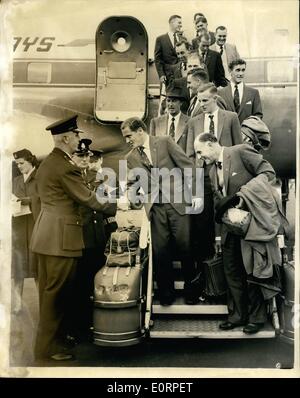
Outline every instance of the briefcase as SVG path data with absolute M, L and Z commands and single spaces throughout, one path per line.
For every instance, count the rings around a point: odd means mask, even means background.
M 140 228 L 132 227 L 124 228 L 120 228 L 116 231 L 112 233 L 110 238 L 109 249 L 110 253 L 115 253 L 119 254 L 122 253 L 136 250 L 139 245 L 139 240 Z
M 204 267 L 205 286 L 204 293 L 206 296 L 213 297 L 221 296 L 225 294 L 227 290 L 227 285 L 225 277 L 223 265 L 222 256 L 217 256 L 213 258 L 203 261 Z

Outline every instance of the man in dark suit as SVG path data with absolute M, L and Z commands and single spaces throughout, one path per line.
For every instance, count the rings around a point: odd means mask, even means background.
M 208 23 L 206 18 L 202 13 L 202 15 L 201 16 L 200 13 L 194 15 L 194 21 L 196 32 L 196 36 L 192 41 L 192 48 L 195 50 L 199 49 L 198 48 L 198 38 L 204 33 L 205 33 L 209 34 L 210 40 L 211 45 L 215 43 L 215 36 L 214 32 L 208 31 Z
M 227 79 L 225 78 L 225 74 L 221 57 L 221 55 L 215 51 L 208 48 L 211 44 L 210 37 L 207 33 L 203 33 L 198 39 L 199 43 L 198 51 L 200 57 L 203 61 L 206 64 L 209 76 L 209 80 L 215 84 L 218 88 L 220 86 L 225 87 L 228 83 Z
M 195 276 L 195 269 L 190 250 L 190 221 L 189 210 L 202 211 L 203 203 L 202 197 L 192 197 L 192 188 L 196 188 L 196 177 L 193 162 L 187 157 L 179 146 L 175 144 L 173 139 L 168 136 L 157 137 L 148 135 L 145 124 L 138 118 L 131 118 L 124 121 L 121 126 L 122 134 L 133 149 L 127 156 L 127 160 L 129 171 L 129 180 L 135 184 L 139 183 L 145 194 L 144 199 L 144 207 L 151 224 L 151 230 L 154 266 L 161 305 L 170 305 L 174 300 L 174 277 L 172 267 L 172 255 L 174 251 L 173 244 L 178 248 L 183 270 L 185 285 L 184 289 L 186 302 L 191 305 L 198 301 L 197 292 L 193 292 L 192 281 Z M 191 173 L 190 178 L 183 178 L 183 171 L 187 172 L 188 168 Z M 162 173 L 163 170 L 175 173 L 174 178 L 170 178 L 170 173 Z M 145 173 L 145 179 L 140 173 L 141 168 Z M 133 196 L 129 188 L 129 199 Z
M 189 51 L 189 43 L 185 40 L 181 40 L 175 44 L 175 50 L 179 61 L 174 67 L 173 73 L 173 77 L 176 79 L 184 77 L 186 77 L 187 73 L 187 58 Z
M 156 38 L 154 54 L 155 63 L 158 75 L 161 83 L 167 84 L 170 78 L 173 74 L 174 65 L 178 62 L 178 58 L 175 50 L 175 46 L 177 42 L 181 40 L 182 36 L 182 18 L 178 15 L 172 15 L 169 19 L 169 32 Z
M 247 144 L 238 145 L 231 147 L 224 147 L 219 144 L 215 135 L 209 133 L 205 133 L 198 136 L 195 141 L 195 151 L 198 157 L 201 157 L 207 165 L 212 165 L 210 171 L 211 180 L 214 187 L 215 193 L 216 209 L 220 208 L 220 204 L 223 197 L 231 197 L 237 193 L 241 187 L 260 174 L 265 174 L 269 181 L 274 181 L 276 177 L 274 170 L 270 164 L 253 148 Z M 241 247 L 241 237 L 228 231 L 222 224 L 221 238 L 224 270 L 229 290 L 228 299 L 228 309 L 229 313 L 227 321 L 219 325 L 222 330 L 229 330 L 242 325 L 246 325 L 243 330 L 245 333 L 250 334 L 258 332 L 266 320 L 266 309 L 260 287 L 253 284 L 247 284 L 247 276 L 242 258 Z M 243 198 L 237 197 L 239 203 L 235 207 L 243 208 Z
M 243 82 L 244 80 L 246 68 L 246 60 L 238 59 L 233 61 L 229 64 L 229 68 L 231 76 L 230 84 L 226 87 L 219 90 L 219 94 L 226 102 L 228 109 L 233 111 L 237 113 L 241 125 L 243 121 L 250 116 L 257 116 L 261 118 L 263 117 L 261 102 L 259 92 L 257 89 L 248 86 Z
M 230 44 L 226 42 L 227 38 L 227 30 L 225 26 L 219 26 L 216 28 L 216 32 L 215 34 L 216 40 L 215 44 L 211 45 L 210 49 L 215 51 L 219 53 L 221 56 L 226 78 L 228 80 L 230 80 L 230 77 L 229 64 L 233 61 L 240 58 L 239 54 L 235 45 L 234 44 Z
M 84 244 L 83 240 L 82 221 L 79 212 L 79 204 L 110 214 L 111 204 L 98 201 L 95 194 L 84 183 L 80 169 L 76 166 L 71 157 L 72 153 L 77 149 L 79 141 L 79 132 L 76 121 L 78 115 L 59 121 L 47 127 L 46 130 L 50 130 L 54 140 L 55 147 L 41 164 L 36 175 L 38 192 L 41 202 L 41 210 L 34 227 L 31 240 L 31 250 L 38 255 L 39 265 L 38 275 L 40 315 L 36 340 L 35 355 L 38 360 L 49 357 L 55 360 L 65 360 L 72 359 L 72 355 L 65 350 L 64 339 L 70 326 L 70 313 L 71 299 L 76 293 L 72 287 L 78 257 L 81 257 Z
M 187 150 L 186 152 L 189 157 L 194 157 L 194 141 L 196 136 L 204 132 L 211 132 L 216 136 L 221 145 L 226 146 L 231 146 L 242 143 L 242 138 L 239 121 L 237 115 L 233 112 L 223 110 L 218 107 L 217 102 L 217 89 L 211 82 L 201 88 L 198 93 L 198 100 L 202 109 L 203 113 L 195 117 L 191 118 L 188 122 Z
M 156 118 L 153 118 L 150 123 L 150 135 L 157 136 L 170 136 L 185 152 L 186 148 L 187 133 L 186 127 L 189 117 L 184 114 L 180 111 L 181 104 L 183 99 L 181 96 L 181 90 L 177 88 L 169 89 L 166 94 L 167 113 L 166 114 Z
M 190 93 L 191 100 L 190 101 L 189 107 L 187 111 L 187 116 L 194 117 L 200 115 L 203 111 L 200 103 L 197 96 L 198 92 L 204 85 L 209 83 L 208 73 L 202 69 L 197 69 L 188 72 L 187 79 L 187 87 Z M 226 104 L 222 97 L 217 94 L 217 104 L 219 108 L 226 110 Z

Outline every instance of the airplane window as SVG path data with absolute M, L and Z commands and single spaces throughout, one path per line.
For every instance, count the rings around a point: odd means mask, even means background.
M 50 83 L 51 81 L 51 63 L 33 62 L 28 64 L 27 75 L 27 82 L 30 83 Z
M 293 61 L 289 60 L 271 60 L 273 61 L 268 61 L 267 66 L 267 81 L 270 82 L 274 83 L 287 82 L 295 82 L 294 65 Z
M 121 53 L 128 51 L 131 46 L 132 42 L 131 36 L 126 32 L 124 31 L 118 31 L 114 33 L 113 33 L 111 37 L 111 44 L 114 50 Z

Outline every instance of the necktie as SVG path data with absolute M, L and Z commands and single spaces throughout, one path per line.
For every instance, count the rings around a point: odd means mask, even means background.
M 142 160 L 143 164 L 149 169 L 153 168 L 152 167 L 152 166 L 148 157 L 144 151 L 144 146 L 140 146 L 139 148 L 138 146 L 138 150 Z
M 182 62 L 181 67 L 183 71 L 186 71 L 186 62 Z
M 216 171 L 217 184 L 217 188 L 219 192 L 223 195 L 223 189 L 222 187 L 223 181 L 220 181 L 224 179 L 221 177 L 222 163 L 223 162 L 217 161 L 215 162 L 217 173 Z
M 236 83 L 235 87 L 234 96 L 234 104 L 236 113 L 238 113 L 240 108 L 240 100 L 239 95 L 238 86 Z
M 174 46 L 175 48 L 176 44 L 178 41 L 176 31 L 173 35 L 174 39 Z
M 202 59 L 203 63 L 205 63 L 206 53 L 207 52 L 202 52 Z
M 209 129 L 209 133 L 214 134 L 215 134 L 214 124 L 213 117 L 214 119 L 214 115 L 209 115 L 210 120 Z
M 172 117 L 170 126 L 169 130 L 169 134 L 172 139 L 174 140 L 175 138 L 175 125 L 174 123 L 175 119 L 176 118 Z
M 197 95 L 195 95 L 192 99 L 189 107 L 187 112 L 188 116 L 191 116 L 196 104 L 197 100 Z
M 218 46 L 220 47 L 220 54 L 222 57 L 223 51 L 223 45 Z
M 220 161 L 216 161 L 216 165 L 218 169 L 222 170 L 222 162 Z

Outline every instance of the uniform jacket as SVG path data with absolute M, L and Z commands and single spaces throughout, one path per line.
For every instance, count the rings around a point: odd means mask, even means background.
M 226 78 L 225 79 L 225 74 L 222 61 L 221 56 L 218 52 L 208 49 L 205 60 L 205 64 L 206 64 L 209 76 L 209 80 L 214 83 L 217 87 L 221 86 L 223 87 L 227 86 L 228 82 Z
M 240 109 L 238 113 L 238 117 L 241 124 L 247 117 L 253 115 L 257 116 L 261 118 L 263 117 L 261 102 L 259 92 L 258 90 L 248 86 L 244 84 L 243 98 L 241 100 Z M 225 101 L 227 105 L 227 109 L 235 112 L 235 110 L 232 93 L 231 85 L 229 84 L 228 86 L 219 90 L 219 94 Z
M 16 217 L 12 217 L 12 277 L 16 278 L 33 277 L 37 277 L 37 258 L 31 251 L 29 247 L 35 220 L 36 220 L 40 210 L 40 202 L 37 194 L 36 173 L 35 169 L 24 183 L 23 174 L 13 178 L 12 191 L 15 196 L 21 199 L 26 199 L 32 212 L 33 213 Z
M 223 158 L 223 175 L 225 191 L 227 196 L 234 195 L 239 191 L 241 187 L 248 183 L 251 179 L 261 174 L 265 174 L 270 182 L 274 181 L 275 177 L 275 171 L 269 162 L 264 159 L 262 155 L 257 152 L 254 148 L 247 144 L 242 144 L 229 147 L 224 147 Z M 216 165 L 213 165 L 210 170 L 210 176 L 214 192 L 215 202 L 216 204 L 221 198 L 218 189 L 216 169 Z M 222 228 L 221 235 L 223 244 L 226 241 L 227 231 L 223 225 Z
M 150 181 L 149 185 L 143 187 L 144 192 L 152 193 L 153 200 L 148 200 L 149 203 L 143 203 L 148 217 L 150 220 L 150 212 L 153 202 L 162 191 L 162 186 L 166 179 L 170 181 L 170 196 L 168 201 L 179 214 L 183 215 L 187 213 L 186 208 L 190 206 L 192 198 L 192 191 L 196 186 L 196 176 L 193 161 L 188 158 L 180 147 L 174 143 L 173 139 L 168 136 L 164 136 L 158 137 L 154 136 L 150 136 L 149 139 L 150 150 L 153 164 L 152 163 L 153 168 L 172 170 L 176 168 L 180 169 L 181 173 L 176 174 L 176 178 L 163 178 L 158 181 L 157 179 L 151 178 L 149 169 L 144 165 L 139 154 L 138 149 L 133 149 L 127 156 L 128 168 L 131 169 L 131 175 L 129 171 L 129 185 L 133 184 L 137 181 L 137 177 L 135 168 L 142 168 L 146 170 Z M 190 169 L 192 172 L 192 178 L 183 181 L 183 169 Z M 185 188 L 189 194 L 189 198 L 187 198 L 182 194 Z M 129 195 L 130 197 L 130 191 L 133 186 L 129 186 Z M 174 203 L 177 198 L 181 199 L 176 201 L 180 203 Z M 150 183 L 156 182 L 151 187 Z
M 243 143 L 242 142 L 242 138 L 240 130 L 240 126 L 238 118 L 236 113 L 219 109 L 218 114 L 218 140 L 221 145 L 227 147 Z M 188 122 L 187 126 L 188 130 L 187 141 L 187 148 L 186 152 L 188 157 L 194 157 L 194 141 L 197 135 L 204 132 L 204 115 L 203 113 L 198 116 L 191 118 Z
M 82 218 L 83 230 L 83 236 L 84 244 L 85 248 L 97 248 L 104 251 L 106 243 L 106 232 L 105 228 L 106 222 L 106 215 L 101 211 L 95 210 L 89 207 L 84 206 L 80 206 L 80 213 Z M 83 178 L 86 184 L 90 190 L 95 191 L 100 183 L 96 181 L 97 172 L 89 170 L 85 173 L 83 173 Z M 111 216 L 115 216 L 116 209 L 115 205 L 113 203 L 107 205 L 111 207 Z
M 87 206 L 95 210 L 103 211 L 105 213 L 111 214 L 111 205 L 107 203 L 99 203 L 94 192 L 89 189 L 84 182 L 81 174 L 81 170 L 77 167 L 67 154 L 58 148 L 54 149 L 41 164 L 37 173 L 37 179 L 38 191 L 41 202 L 41 211 L 35 224 L 32 236 L 31 243 L 32 251 L 41 254 L 53 256 L 74 257 L 81 256 L 84 245 L 83 241 L 82 222 L 79 210 L 79 205 Z
M 185 153 L 186 148 L 187 134 L 186 127 L 189 117 L 182 113 L 181 112 L 179 119 L 177 127 L 175 131 L 175 142 L 182 148 Z M 165 136 L 169 134 L 167 130 L 168 126 L 168 116 L 166 113 L 165 115 L 152 119 L 150 123 L 150 135 L 157 136 Z
M 173 75 L 173 69 L 172 65 L 175 65 L 178 61 L 177 54 L 168 34 L 167 33 L 157 37 L 155 44 L 154 56 L 156 68 L 157 72 L 160 77 L 164 75 L 168 77 Z

